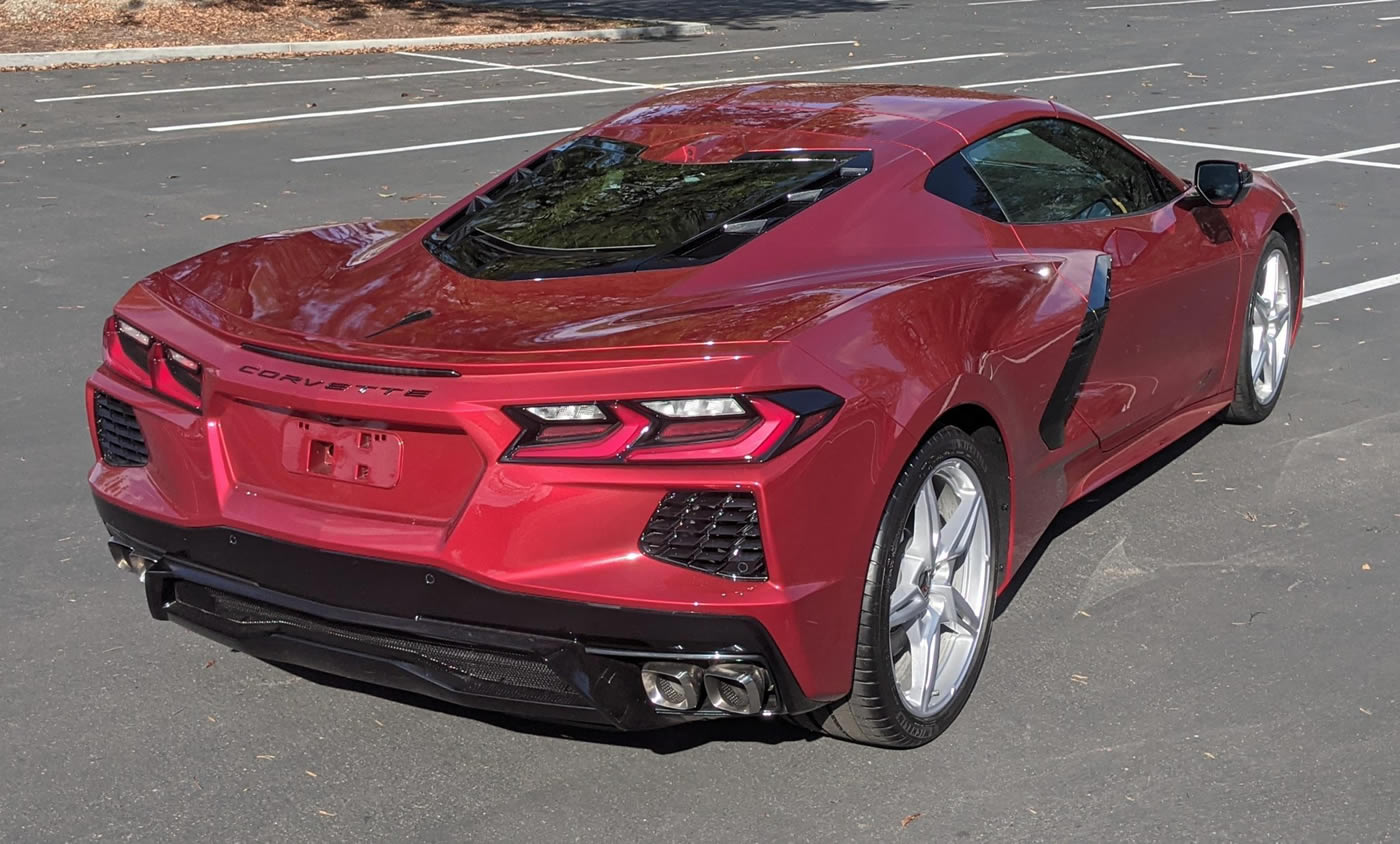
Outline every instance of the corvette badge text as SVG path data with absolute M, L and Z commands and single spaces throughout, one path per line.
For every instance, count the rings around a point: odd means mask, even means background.
M 334 382 L 266 369 L 251 365 L 244 365 L 239 367 L 240 372 L 266 379 L 298 385 L 308 389 L 321 389 L 341 392 L 354 390 L 362 394 L 374 393 L 385 396 L 390 396 L 397 393 L 409 398 L 426 398 L 433 391 L 424 389 L 407 389 L 387 386 L 351 384 L 346 382 Z

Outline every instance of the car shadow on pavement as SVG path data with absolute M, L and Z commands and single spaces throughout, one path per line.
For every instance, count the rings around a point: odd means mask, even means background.
M 1145 461 L 1137 465 L 1060 511 L 1030 553 L 1006 588 L 998 597 L 993 618 L 1002 615 L 1031 575 L 1036 565 L 1052 543 L 1061 536 L 1180 457 L 1222 425 L 1221 417 L 1217 416 L 1191 431 Z
M 822 737 L 779 718 L 738 717 L 720 717 L 713 720 L 686 723 L 655 730 L 625 732 L 525 719 L 487 711 L 470 709 L 432 698 L 390 688 L 378 686 L 285 663 L 268 663 L 275 667 L 317 684 L 376 697 L 380 699 L 431 711 L 470 719 L 514 732 L 547 738 L 580 741 L 646 750 L 662 755 L 691 750 L 709 743 L 751 743 L 775 745 L 789 742 L 817 740 Z

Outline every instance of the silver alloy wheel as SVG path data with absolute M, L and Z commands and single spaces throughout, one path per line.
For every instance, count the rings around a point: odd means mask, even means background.
M 1285 370 L 1292 337 L 1292 292 L 1291 273 L 1285 252 L 1276 249 L 1265 257 L 1263 284 L 1252 295 L 1249 329 L 1250 347 L 1250 374 L 1256 398 L 1262 404 L 1268 404 L 1277 391 Z
M 951 457 L 937 464 L 920 485 L 891 597 L 889 618 L 891 654 L 896 685 L 901 692 L 906 708 L 918 717 L 932 717 L 949 704 L 967 679 L 979 646 L 988 629 L 993 593 L 992 544 L 987 499 L 977 474 L 967 462 Z

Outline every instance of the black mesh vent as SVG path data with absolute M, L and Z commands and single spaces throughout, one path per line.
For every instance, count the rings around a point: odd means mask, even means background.
M 93 408 L 95 426 L 102 460 L 109 465 L 117 467 L 145 466 L 149 461 L 149 453 L 144 436 L 131 406 L 100 392 L 95 392 Z
M 446 671 L 456 676 L 468 693 L 514 700 L 563 705 L 580 705 L 588 703 L 577 690 L 564 680 L 537 655 L 491 650 L 409 637 L 397 633 L 332 622 L 184 582 L 176 584 L 177 603 L 169 608 L 181 615 L 180 604 L 241 625 L 268 625 L 285 634 L 336 645 L 354 651 L 411 662 L 431 670 Z
M 657 508 L 642 534 L 640 545 L 642 552 L 655 558 L 712 573 L 739 579 L 766 579 L 767 573 L 756 503 L 753 494 L 703 491 L 669 492 Z

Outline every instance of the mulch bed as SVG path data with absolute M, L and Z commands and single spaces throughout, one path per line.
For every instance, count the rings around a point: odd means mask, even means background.
M 309 41 L 491 34 L 557 30 L 575 30 L 624 25 L 631 22 L 592 19 L 530 11 L 467 6 L 426 0 L 175 0 L 152 3 L 133 2 L 117 7 L 102 0 L 59 0 L 52 11 L 28 15 L 22 20 L 0 0 L 0 52 L 12 52 L 266 42 Z

